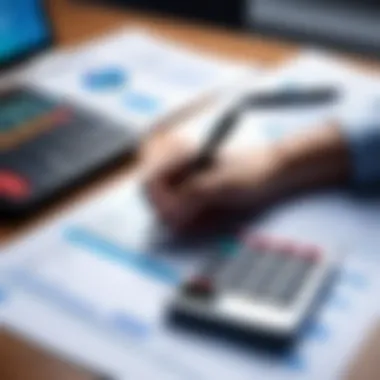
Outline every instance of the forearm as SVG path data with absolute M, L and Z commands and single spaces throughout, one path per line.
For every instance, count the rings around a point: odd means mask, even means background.
M 278 184 L 279 182 L 279 190 L 283 193 L 287 193 L 327 186 L 331 186 L 345 184 L 350 180 L 351 170 L 350 156 L 347 141 L 342 131 L 337 125 L 330 124 L 321 128 L 317 128 L 302 134 L 288 138 L 281 142 L 278 150 L 281 162 L 280 165 Z

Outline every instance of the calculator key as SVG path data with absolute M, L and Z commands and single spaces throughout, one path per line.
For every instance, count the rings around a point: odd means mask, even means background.
M 262 236 L 251 234 L 246 235 L 243 240 L 246 245 L 252 249 L 256 251 L 264 251 L 270 248 L 273 243 L 272 240 L 264 236 Z
M 240 290 L 243 283 L 251 271 L 253 266 L 255 268 L 256 263 L 260 258 L 260 254 L 258 254 L 247 247 L 243 247 L 239 253 L 233 258 L 231 259 L 229 263 L 219 275 L 217 280 L 218 282 L 218 288 L 222 288 L 223 290 L 236 292 Z
M 251 296 L 261 299 L 270 299 L 270 291 L 273 284 L 276 280 L 281 274 L 288 260 L 287 253 L 279 252 L 274 252 L 267 255 L 270 256 L 269 263 L 267 263 L 267 268 L 257 280 L 256 282 L 252 284 L 252 288 L 248 290 Z
M 319 247 L 313 246 L 309 246 L 305 248 L 303 253 L 307 259 L 317 262 L 319 261 L 321 257 L 321 253 Z
M 280 276 L 271 290 L 270 295 L 273 300 L 287 307 L 295 301 L 316 265 L 313 260 L 311 260 L 306 257 L 292 256 L 286 264 Z
M 274 269 L 277 268 L 276 262 L 277 260 L 277 254 L 269 251 L 265 253 L 258 254 L 253 266 L 251 264 L 251 270 L 242 284 L 240 290 L 250 296 L 256 297 L 260 291 L 260 288 L 264 286 L 269 281 L 271 281 L 271 274 Z
M 278 240 L 280 241 L 276 241 L 275 246 L 276 251 L 277 251 L 282 254 L 287 255 L 297 255 L 301 252 L 301 248 L 296 244 L 290 241 L 282 240 Z
M 17 200 L 21 200 L 28 197 L 30 193 L 30 187 L 28 183 L 24 178 L 17 174 L 11 171 L 4 170 L 0 170 L 0 195 L 10 199 Z
M 186 284 L 184 288 L 184 291 L 186 295 L 194 297 L 208 297 L 214 294 L 214 287 L 211 280 L 209 278 L 203 277 L 196 277 Z
M 223 254 L 218 251 L 217 251 L 211 255 L 203 266 L 200 271 L 200 275 L 205 278 L 214 279 L 218 276 L 218 275 L 223 269 L 223 268 L 228 261 L 228 257 L 227 259 Z
M 304 284 L 307 282 L 310 275 L 314 267 L 314 263 L 309 260 L 305 260 L 299 263 L 294 276 L 288 284 L 281 296 L 281 302 L 287 305 L 291 304 L 295 300 L 297 299 L 300 292 L 303 288 Z
M 46 140 L 42 139 L 35 139 L 33 142 L 17 150 L 8 153 L 5 161 L 8 169 L 11 169 L 28 179 L 32 185 L 34 192 L 38 192 L 44 189 L 50 188 L 55 180 L 56 175 L 57 175 L 52 158 L 50 154 L 51 148 Z

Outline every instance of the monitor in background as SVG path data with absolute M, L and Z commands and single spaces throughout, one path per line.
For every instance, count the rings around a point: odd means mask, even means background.
M 341 50 L 369 54 L 380 58 L 380 0 L 223 0 L 195 0 L 189 1 L 167 0 L 75 0 L 77 1 L 95 3 L 99 2 L 105 5 L 118 5 L 126 9 L 133 8 L 178 16 L 192 20 L 199 20 L 221 25 L 250 31 L 254 33 L 271 35 L 281 39 L 287 39 L 335 48 Z
M 46 9 L 44 0 L 0 0 L 0 69 L 20 61 L 50 46 L 53 41 L 52 30 Z
M 378 58 L 380 54 L 380 2 L 376 0 L 250 0 L 254 5 L 248 21 L 252 30 L 270 34 L 282 38 L 286 37 L 298 41 L 320 45 L 324 45 L 342 50 L 373 55 Z

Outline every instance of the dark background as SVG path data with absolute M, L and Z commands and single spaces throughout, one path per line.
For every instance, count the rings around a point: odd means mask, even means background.
M 298 5 L 311 10 L 306 19 L 313 19 L 312 9 L 316 6 L 323 9 L 327 18 L 331 19 L 329 28 L 323 25 L 313 31 L 305 30 L 291 20 L 283 24 L 260 19 L 259 13 L 256 16 L 255 8 L 257 3 L 273 2 L 273 0 L 76 0 L 80 1 L 89 1 L 135 9 L 139 9 L 209 23 L 228 28 L 241 29 L 286 40 L 310 43 L 320 46 L 369 55 L 380 59 L 380 0 L 278 0 L 274 8 L 280 17 L 285 14 L 287 9 L 291 7 L 297 10 Z M 348 36 L 338 29 L 346 24 L 352 25 L 353 35 Z M 362 35 L 363 25 L 365 30 L 369 25 L 371 31 L 369 36 L 367 31 Z M 254 12 L 247 16 L 248 4 Z M 351 15 L 348 20 L 347 9 Z

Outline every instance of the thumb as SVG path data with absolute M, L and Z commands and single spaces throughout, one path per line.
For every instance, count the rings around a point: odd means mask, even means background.
M 175 139 L 177 140 L 172 139 L 161 146 L 161 149 L 157 149 L 149 153 L 149 162 L 147 162 L 146 169 L 149 178 L 158 178 L 166 180 L 180 171 L 191 159 L 195 153 L 195 148 L 181 140 Z

